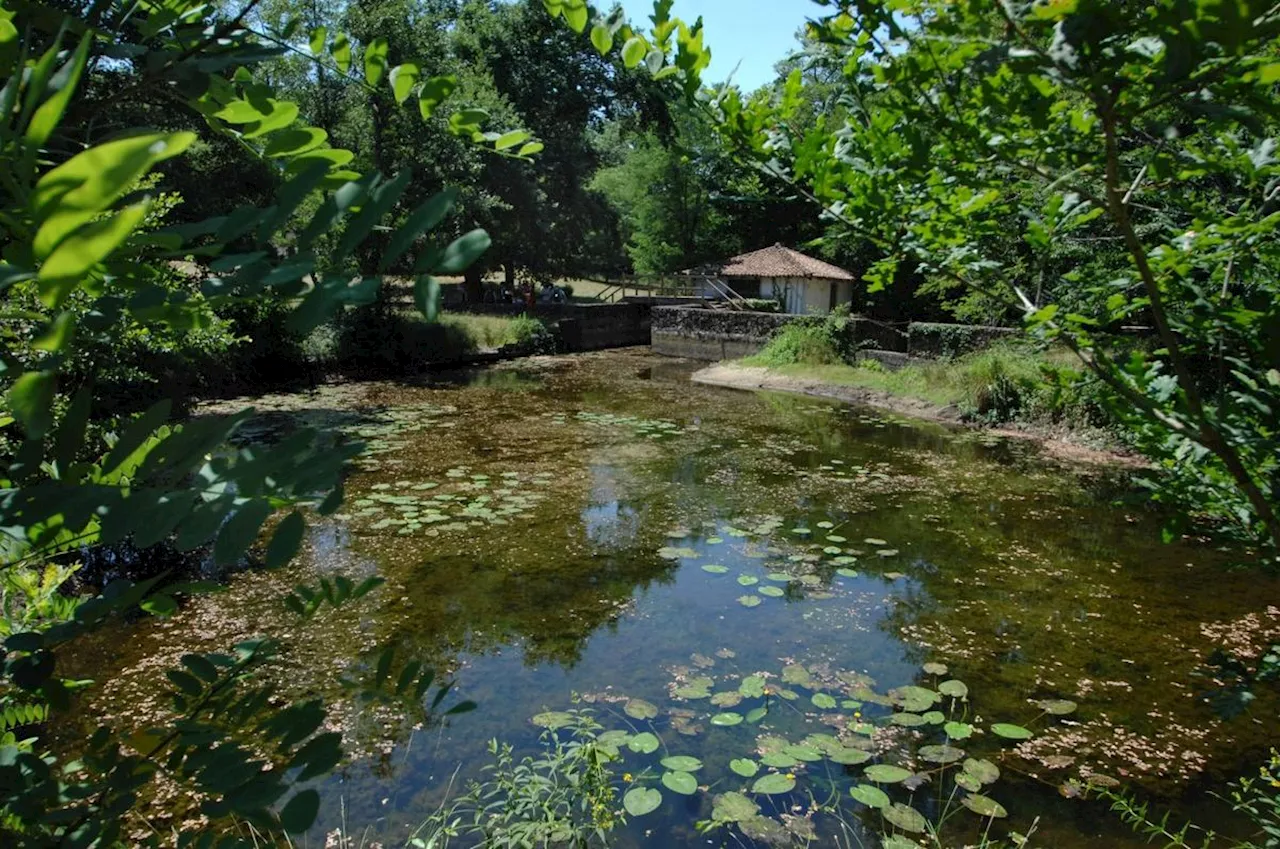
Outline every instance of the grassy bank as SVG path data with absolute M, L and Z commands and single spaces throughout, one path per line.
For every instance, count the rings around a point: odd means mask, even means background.
M 966 420 L 989 424 L 1024 423 L 1096 431 L 1111 431 L 1114 424 L 1098 384 L 1080 378 L 1073 355 L 1064 350 L 1043 351 L 1017 344 L 1003 344 L 948 360 L 916 362 L 897 370 L 886 369 L 880 362 L 867 359 L 850 363 L 853 352 L 842 350 L 839 338 L 824 325 L 790 325 L 777 334 L 763 351 L 740 362 L 744 365 L 764 367 L 784 376 L 838 386 L 853 387 L 924 401 L 933 405 L 956 408 Z
M 417 365 L 455 361 L 475 353 L 511 345 L 527 345 L 538 351 L 551 351 L 555 346 L 550 331 L 541 321 L 525 316 L 512 317 L 450 313 L 442 314 L 437 321 L 429 322 L 414 310 L 364 308 L 351 311 L 333 323 L 320 328 L 304 342 L 306 359 L 330 368 L 391 371 Z

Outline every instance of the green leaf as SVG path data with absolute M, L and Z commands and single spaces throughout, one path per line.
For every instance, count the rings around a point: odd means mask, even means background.
M 641 720 L 649 720 L 657 717 L 659 712 L 657 706 L 643 699 L 631 699 L 625 704 L 623 709 L 625 714 L 633 718 Z
M 637 786 L 628 791 L 623 798 L 623 807 L 630 816 L 637 817 L 643 816 L 655 811 L 662 803 L 662 793 L 656 789 Z
M 422 315 L 429 321 L 435 321 L 438 317 L 441 298 L 441 287 L 438 279 L 432 276 L 420 276 L 415 280 L 414 291 L 415 304 Z
M 1003 738 L 1014 740 L 1024 740 L 1032 738 L 1034 735 L 1032 731 L 1021 726 L 1007 723 L 996 723 L 991 726 L 991 732 Z
M 69 343 L 74 335 L 75 325 L 75 314 L 69 311 L 60 314 L 51 322 L 47 325 L 47 329 L 33 340 L 30 344 L 34 349 L 49 352 L 55 352 L 63 350 Z
M 573 31 L 580 34 L 585 31 L 589 18 L 589 12 L 585 0 L 567 0 L 564 7 L 564 16 L 567 23 Z
M 645 58 L 648 52 L 648 47 L 642 38 L 637 36 L 629 39 L 624 45 L 622 52 L 624 66 L 628 69 L 632 69 L 638 66 Z
M 960 800 L 966 808 L 983 817 L 996 818 L 1007 818 L 1007 810 L 996 801 L 986 796 L 975 793 L 971 793 Z
M 257 138 L 287 127 L 295 121 L 299 114 L 299 106 L 295 103 L 284 101 L 268 100 L 273 110 L 257 122 L 249 126 L 244 134 L 244 138 L 249 139 Z
M 475 229 L 453 241 L 445 250 L 439 262 L 434 270 L 436 274 L 445 275 L 460 274 L 472 265 L 491 246 L 491 239 L 484 229 Z
M 905 831 L 916 833 L 922 833 L 927 830 L 928 824 L 924 816 L 913 808 L 902 803 L 896 803 L 881 810 L 882 816 L 893 825 Z
M 850 795 L 857 801 L 872 808 L 879 809 L 887 808 L 891 801 L 888 795 L 878 788 L 868 784 L 861 784 L 850 788 Z
M 377 37 L 366 47 L 364 55 L 364 70 L 366 79 L 369 84 L 376 86 L 381 79 L 386 69 L 387 64 L 388 42 L 385 37 Z
M 301 834 L 308 830 L 314 822 L 319 809 L 320 799 L 318 792 L 314 789 L 307 789 L 294 796 L 281 811 L 279 815 L 281 826 L 285 831 L 291 834 Z
M 536 142 L 530 142 L 522 146 L 517 155 L 522 157 L 526 157 L 535 155 L 545 149 L 544 143 Z
M 755 761 L 748 758 L 738 758 L 730 761 L 729 765 L 731 770 L 738 775 L 748 778 L 754 777 L 759 772 L 759 766 Z
M 313 30 L 310 35 L 309 42 L 309 48 L 312 54 L 318 55 L 323 51 L 328 35 L 326 27 L 320 26 Z
M 157 163 L 182 153 L 197 139 L 193 132 L 155 133 L 131 136 L 102 144 L 78 154 L 47 173 L 38 182 L 30 199 L 38 227 L 32 250 L 38 260 L 48 257 L 55 247 L 74 230 L 96 218 L 128 190 Z
M 215 563 L 219 565 L 232 565 L 239 561 L 256 539 L 260 528 L 273 511 L 270 502 L 264 499 L 254 499 L 240 506 L 221 528 L 216 539 L 213 550 Z
M 47 89 L 53 91 L 34 113 L 24 135 L 24 141 L 33 148 L 39 148 L 44 144 L 61 121 L 86 65 L 91 46 L 95 40 L 93 31 L 83 36 L 77 48 L 64 66 L 50 78 Z
M 698 788 L 696 779 L 691 773 L 675 771 L 667 771 L 662 774 L 661 779 L 663 785 L 674 792 L 688 796 L 695 794 Z
M 796 784 L 795 778 L 783 773 L 770 773 L 756 780 L 751 789 L 753 793 L 768 795 L 775 795 L 789 793 L 795 788 Z
M 193 676 L 180 670 L 175 670 L 171 669 L 166 671 L 165 675 L 176 688 L 188 695 L 197 696 L 203 692 L 203 685 Z
M 634 752 L 642 754 L 649 754 L 657 751 L 660 746 L 660 741 L 657 736 L 649 732 L 643 732 L 633 736 L 627 741 L 627 746 Z
M 155 404 L 131 422 L 118 439 L 110 452 L 102 463 L 101 474 L 105 476 L 117 470 L 139 450 L 147 439 L 168 420 L 171 410 L 171 400 L 163 399 Z
M 351 47 L 349 37 L 344 33 L 339 32 L 334 37 L 330 49 L 330 53 L 340 73 L 346 74 L 350 68 L 351 58 Z
M 277 568 L 289 562 L 297 552 L 300 547 L 305 530 L 305 521 L 301 513 L 294 511 L 282 520 L 275 529 L 270 542 L 267 547 L 265 558 L 265 563 L 268 568 Z
M 424 120 L 429 119 L 435 108 L 446 100 L 457 89 L 457 78 L 451 75 L 431 77 L 424 82 L 419 93 L 419 111 Z
M 435 195 L 412 212 L 404 223 L 392 236 L 380 260 L 380 269 L 387 270 L 410 248 L 415 240 L 424 233 L 433 229 L 440 223 L 453 207 L 459 194 L 458 189 L 451 187 Z
M 6 396 L 9 409 L 31 438 L 41 438 L 52 424 L 55 387 L 55 378 L 53 372 L 26 372 L 16 380 Z
M 702 763 L 699 759 L 689 756 L 670 756 L 661 760 L 662 766 L 671 771 L 688 772 L 695 772 L 702 768 Z
M 151 206 L 148 200 L 127 207 L 114 215 L 82 226 L 60 241 L 38 271 L 37 278 L 41 301 L 48 307 L 57 307 L 77 288 L 85 282 L 90 270 L 116 250 L 142 222 Z
M 313 127 L 300 127 L 277 133 L 268 141 L 263 152 L 264 156 L 271 158 L 290 158 L 320 147 L 327 139 L 327 134 L 324 130 Z
M 613 45 L 613 37 L 607 26 L 602 25 L 597 25 L 592 28 L 590 37 L 593 45 L 601 56 L 605 56 L 609 53 Z
M 396 102 L 401 105 L 407 100 L 420 77 L 420 68 L 414 63 L 404 63 L 392 69 L 389 77 Z
M 835 698 L 828 694 L 819 692 L 812 695 L 811 701 L 814 706 L 821 709 L 832 709 L 836 708 L 838 703 Z
M 912 775 L 911 771 L 897 766 L 882 764 L 878 764 L 865 768 L 864 775 L 871 781 L 882 784 L 894 784 L 902 782 Z
M 531 138 L 531 133 L 523 130 L 516 130 L 504 134 L 497 139 L 494 143 L 495 150 L 500 151 L 504 151 L 521 144 Z

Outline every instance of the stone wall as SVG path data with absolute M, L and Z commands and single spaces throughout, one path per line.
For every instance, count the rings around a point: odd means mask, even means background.
M 683 307 L 653 307 L 651 342 L 654 352 L 662 355 L 709 361 L 743 358 L 759 352 L 778 329 L 800 318 L 794 315 L 717 310 Z
M 652 311 L 652 345 L 655 352 L 663 355 L 710 361 L 742 358 L 760 352 L 777 330 L 793 322 L 815 322 L 825 320 L 820 317 L 683 307 L 654 307 Z M 896 326 L 866 318 L 854 317 L 847 326 L 853 348 L 886 354 L 877 358 L 891 367 L 899 367 L 913 359 L 932 359 L 953 357 L 986 347 L 996 340 L 1017 337 L 1017 329 L 919 322 Z

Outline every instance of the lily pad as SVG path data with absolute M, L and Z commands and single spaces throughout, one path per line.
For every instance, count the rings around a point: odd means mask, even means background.
M 888 544 L 886 540 L 875 538 L 867 538 L 863 540 L 865 544 L 875 546 L 884 546 Z
M 812 534 L 811 529 L 804 527 L 796 527 L 791 529 L 791 533 L 795 535 L 803 536 L 807 536 Z
M 767 579 L 775 582 L 788 583 L 794 579 L 789 573 L 780 572 L 774 571 L 776 572 L 769 572 L 766 576 Z
M 670 790 L 679 794 L 688 796 L 696 793 L 698 788 L 697 780 L 691 773 L 680 771 L 667 771 L 662 774 L 661 779 L 662 784 Z
M 920 843 L 901 835 L 891 835 L 883 838 L 881 842 L 881 849 L 923 849 Z
M 890 718 L 890 723 L 902 727 L 918 727 L 927 724 L 926 720 L 921 715 L 913 713 L 906 712 L 904 713 L 895 713 Z
M 820 709 L 832 709 L 836 708 L 838 703 L 834 697 L 826 693 L 819 692 L 811 695 L 811 703 L 816 707 Z
M 729 765 L 731 770 L 738 775 L 748 778 L 754 777 L 759 772 L 759 766 L 754 760 L 746 758 L 738 758 L 730 761 Z
M 827 521 L 821 521 L 815 524 L 817 527 L 826 530 L 831 529 L 835 527 L 834 523 Z
M 974 792 L 980 791 L 983 785 L 974 775 L 962 771 L 954 774 L 954 780 L 957 786 L 969 791 Z
M 1070 715 L 1076 711 L 1077 705 L 1075 702 L 1067 700 L 1043 700 L 1037 703 L 1042 710 L 1051 715 L 1060 716 Z
M 662 804 L 662 793 L 654 788 L 634 787 L 623 796 L 623 805 L 628 814 L 635 817 L 643 816 L 654 811 Z
M 759 583 L 759 578 L 748 575 L 740 575 L 737 579 L 738 583 L 743 586 L 752 586 Z
M 803 744 L 789 745 L 783 750 L 783 754 L 804 762 L 816 762 L 822 759 L 822 753 L 815 747 Z
M 795 778 L 783 773 L 770 773 L 756 780 L 752 787 L 752 792 L 765 795 L 773 795 L 789 793 L 795 788 L 796 784 Z
M 784 683 L 802 686 L 807 686 L 811 680 L 811 674 L 807 668 L 800 664 L 788 664 L 782 668 L 781 678 Z
M 998 818 L 1007 818 L 1007 810 L 997 802 L 989 797 L 974 792 L 961 799 L 961 803 L 967 808 L 983 817 Z
M 781 597 L 785 595 L 785 591 L 780 588 L 769 585 L 759 587 L 758 593 L 765 596 L 772 597 Z
M 729 571 L 728 567 L 717 564 L 707 564 L 700 567 L 705 572 L 713 574 L 724 574 Z
M 658 557 L 668 560 L 677 560 L 697 557 L 697 553 L 694 549 L 686 547 L 673 547 L 665 546 L 657 550 Z
M 894 784 L 902 782 L 911 776 L 912 772 L 901 767 L 885 764 L 878 764 L 865 768 L 864 775 L 871 781 L 882 784 Z
M 962 749 L 944 745 L 922 746 L 918 752 L 921 759 L 929 763 L 948 764 L 958 761 L 966 755 Z
M 753 675 L 747 677 L 742 680 L 738 688 L 740 693 L 744 696 L 750 698 L 758 698 L 763 696 L 765 691 L 765 677 L 758 675 Z
M 780 769 L 786 769 L 796 766 L 798 762 L 795 758 L 782 752 L 772 752 L 762 755 L 761 761 L 764 765 Z
M 967 686 L 964 682 L 954 679 L 945 681 L 938 685 L 938 690 L 941 694 L 954 699 L 963 699 L 967 697 L 969 691 Z
M 974 729 L 972 725 L 965 723 L 952 721 L 946 723 L 943 728 L 948 737 L 953 740 L 963 740 L 972 736 Z
M 716 692 L 710 699 L 712 704 L 718 707 L 733 707 L 741 703 L 744 697 L 741 692 L 733 691 Z
M 758 707 L 748 712 L 746 716 L 746 722 L 753 724 L 762 720 L 769 713 L 766 707 Z
M 661 765 L 671 771 L 691 773 L 701 769 L 703 764 L 699 759 L 689 756 L 678 755 L 666 757 L 661 760 Z
M 916 833 L 922 833 L 926 831 L 928 824 L 923 815 L 910 806 L 900 803 L 895 803 L 889 807 L 881 810 L 884 818 L 893 825 L 905 831 Z
M 738 597 L 737 601 L 745 607 L 750 608 L 761 605 L 762 604 L 762 600 L 759 596 L 753 595 L 745 595 Z
M 1008 739 L 1015 740 L 1024 740 L 1032 738 L 1035 734 L 1031 731 L 1021 726 L 1007 723 L 996 723 L 991 726 L 991 731 L 998 736 Z
M 640 720 L 647 720 L 656 718 L 659 712 L 658 707 L 643 699 L 631 699 L 625 705 L 623 709 L 626 714 L 631 717 Z
M 637 753 L 644 754 L 649 754 L 657 751 L 660 746 L 660 741 L 657 736 L 649 732 L 644 732 L 631 737 L 627 744 L 628 748 Z
M 861 784 L 850 788 L 850 795 L 857 801 L 872 808 L 879 809 L 887 808 L 891 801 L 888 795 L 878 788 L 867 784 Z
M 556 711 L 550 711 L 537 714 L 531 718 L 532 723 L 540 727 L 553 730 L 565 727 L 573 723 L 574 719 L 572 714 L 566 712 Z
M 1000 776 L 999 768 L 988 760 L 971 758 L 964 761 L 963 771 L 978 779 L 982 784 L 990 784 L 995 782 Z
M 899 554 L 898 549 L 881 549 L 876 552 L 880 557 L 885 558 L 893 557 Z
M 935 725 L 943 725 L 946 721 L 946 715 L 939 711 L 935 710 L 933 711 L 929 711 L 923 714 L 922 717 L 927 723 Z
M 725 712 L 713 716 L 710 720 L 710 724 L 724 727 L 735 726 L 742 723 L 744 718 L 741 714 L 733 712 Z
M 828 753 L 829 759 L 835 763 L 843 765 L 859 765 L 864 763 L 871 759 L 872 754 L 860 749 L 842 747 Z
M 752 818 L 759 813 L 759 806 L 745 795 L 737 792 L 728 792 L 714 796 L 713 803 L 712 820 L 723 823 L 738 822 Z
M 931 662 L 923 664 L 922 669 L 927 674 L 940 676 L 947 674 L 948 668 L 945 664 L 934 662 Z
M 855 570 L 843 567 L 836 570 L 837 575 L 848 578 L 857 578 L 859 573 Z

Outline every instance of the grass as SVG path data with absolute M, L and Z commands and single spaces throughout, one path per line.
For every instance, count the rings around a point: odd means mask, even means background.
M 766 367 L 779 374 L 839 386 L 857 387 L 903 397 L 919 399 L 935 405 L 958 407 L 967 419 L 995 424 L 1009 422 L 1063 423 L 1074 427 L 1105 428 L 1112 424 L 1096 385 L 1076 381 L 1074 356 L 1064 350 L 1039 351 L 1014 344 L 994 346 L 950 360 L 916 362 L 894 371 L 871 359 L 850 364 L 840 346 L 840 338 L 824 325 L 791 325 L 775 336 L 761 353 L 741 361 L 742 365 Z
M 439 319 L 439 323 L 455 330 L 470 341 L 474 349 L 490 349 L 527 341 L 543 330 L 542 323 L 525 316 L 511 317 L 469 314 L 465 313 L 443 313 Z M 414 313 L 404 315 L 405 320 L 425 323 L 425 319 Z

